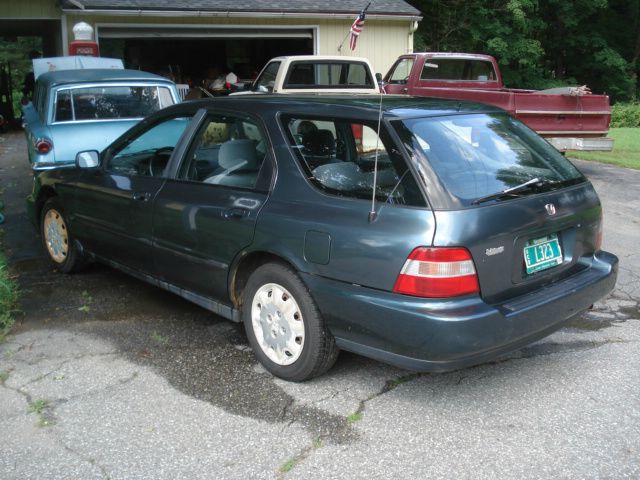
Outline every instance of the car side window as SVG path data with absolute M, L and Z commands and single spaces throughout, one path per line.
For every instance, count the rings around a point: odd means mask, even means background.
M 393 204 L 424 206 L 424 199 L 405 161 L 397 149 L 393 147 L 393 142 L 389 136 L 382 132 L 380 138 L 376 132 L 376 125 L 356 120 L 288 117 L 284 119 L 291 147 L 295 152 L 299 162 L 311 183 L 321 190 L 332 195 L 371 200 L 375 184 L 376 198 L 381 201 Z
M 115 151 L 111 152 L 111 156 L 106 166 L 107 171 L 128 175 L 163 176 L 164 172 L 172 153 L 180 138 L 192 118 L 181 115 L 162 120 L 131 139 Z
M 392 73 L 389 78 L 389 84 L 406 84 L 410 75 L 413 66 L 414 60 L 411 58 L 404 58 L 397 62 Z
M 267 65 L 260 76 L 256 81 L 254 88 L 259 89 L 262 87 L 265 91 L 272 92 L 277 74 L 280 67 L 281 61 L 275 61 Z
M 198 133 L 178 174 L 179 179 L 204 183 L 208 184 L 251 189 L 264 187 L 264 165 L 267 152 L 266 136 L 256 122 L 248 118 L 230 115 L 209 117 Z
M 57 92 L 55 103 L 55 114 L 54 121 L 57 122 L 65 121 L 69 121 L 73 120 L 73 109 L 72 105 L 71 94 L 69 90 L 61 90 Z

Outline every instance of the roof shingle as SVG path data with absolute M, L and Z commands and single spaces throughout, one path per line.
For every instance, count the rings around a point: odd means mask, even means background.
M 63 9 L 78 9 L 78 3 L 88 9 L 112 10 L 187 11 L 232 12 L 270 12 L 319 14 L 324 13 L 344 14 L 349 13 L 356 13 L 366 6 L 368 0 L 293 0 L 289 1 L 277 0 L 268 1 L 260 0 L 236 0 L 232 3 L 227 0 L 76 0 L 72 2 L 68 0 L 61 0 Z M 375 0 L 366 12 L 381 15 L 416 16 L 422 13 L 402 0 Z

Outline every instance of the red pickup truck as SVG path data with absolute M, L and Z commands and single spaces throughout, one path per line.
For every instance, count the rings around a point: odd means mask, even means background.
M 495 105 L 509 112 L 545 138 L 561 151 L 572 150 L 589 150 L 610 151 L 613 146 L 613 139 L 607 137 L 611 115 L 609 97 L 605 95 L 592 95 L 586 87 L 568 87 L 537 91 L 505 88 L 496 59 L 490 56 L 477 54 L 425 52 L 401 55 L 383 79 L 386 93 L 448 98 L 473 101 Z

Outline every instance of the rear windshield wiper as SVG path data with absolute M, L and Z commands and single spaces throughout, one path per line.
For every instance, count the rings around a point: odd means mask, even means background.
M 545 183 L 544 181 L 537 177 L 516 186 L 475 199 L 472 203 L 473 205 L 477 205 L 484 202 L 500 198 L 506 196 L 517 196 L 521 193 L 525 191 L 540 187 Z

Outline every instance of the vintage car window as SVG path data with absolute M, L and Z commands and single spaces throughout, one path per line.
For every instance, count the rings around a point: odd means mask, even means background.
M 291 89 L 302 89 L 311 87 L 318 88 L 368 88 L 373 86 L 374 84 L 366 64 L 362 63 L 346 62 L 341 62 L 337 61 L 333 62 L 319 63 L 316 61 L 299 61 L 293 62 L 284 83 L 284 88 Z
M 260 76 L 256 81 L 254 89 L 258 89 L 261 87 L 272 93 L 275 82 L 276 76 L 278 72 L 281 62 L 280 61 L 276 61 L 268 64 L 265 68 Z
M 256 122 L 248 118 L 230 115 L 209 117 L 198 133 L 178 174 L 179 179 L 217 185 L 253 189 L 269 189 L 268 181 L 263 178 L 267 169 L 263 168 L 267 154 L 267 146 L 266 137 Z
M 74 120 L 131 119 L 144 117 L 174 103 L 169 88 L 161 86 L 100 86 L 98 87 L 89 87 L 62 89 L 58 90 L 58 96 L 69 96 L 72 109 L 72 116 L 66 120 Z M 58 120 L 56 114 L 56 121 L 64 121 Z
M 427 58 L 421 73 L 420 80 L 457 80 L 480 81 L 495 81 L 496 77 L 491 62 L 479 60 L 441 58 Z
M 55 106 L 55 112 L 54 121 L 57 122 L 65 121 L 69 121 L 73 120 L 73 109 L 71 101 L 71 94 L 69 90 L 65 90 L 61 91 L 58 91 L 56 95 Z
M 396 65 L 388 81 L 391 84 L 406 84 L 412 70 L 414 62 L 413 58 L 404 58 L 399 61 Z
M 48 114 L 46 106 L 47 94 L 46 89 L 44 85 L 40 84 L 36 91 L 36 95 L 34 99 L 34 104 L 41 120 L 41 121 L 45 122 L 46 116 Z
M 392 122 L 403 141 L 407 145 L 412 145 L 418 162 L 427 162 L 448 192 L 464 205 L 472 205 L 474 200 L 521 184 L 536 178 L 541 181 L 541 187 L 534 192 L 556 189 L 585 181 L 583 175 L 551 145 L 519 121 L 505 114 L 473 114 L 441 117 L 416 118 Z
M 394 204 L 424 206 L 425 202 L 405 161 L 393 145 L 392 140 L 384 133 L 380 139 L 376 133 L 376 124 L 367 124 L 357 120 L 283 117 L 291 146 L 309 180 L 318 188 L 327 193 L 338 196 L 371 200 L 374 186 L 374 172 L 377 158 L 376 197 L 379 201 Z
M 129 175 L 163 176 L 172 152 L 190 121 L 190 117 L 179 116 L 181 117 L 166 119 L 146 130 L 123 145 L 119 149 L 112 152 L 106 167 L 107 171 Z

